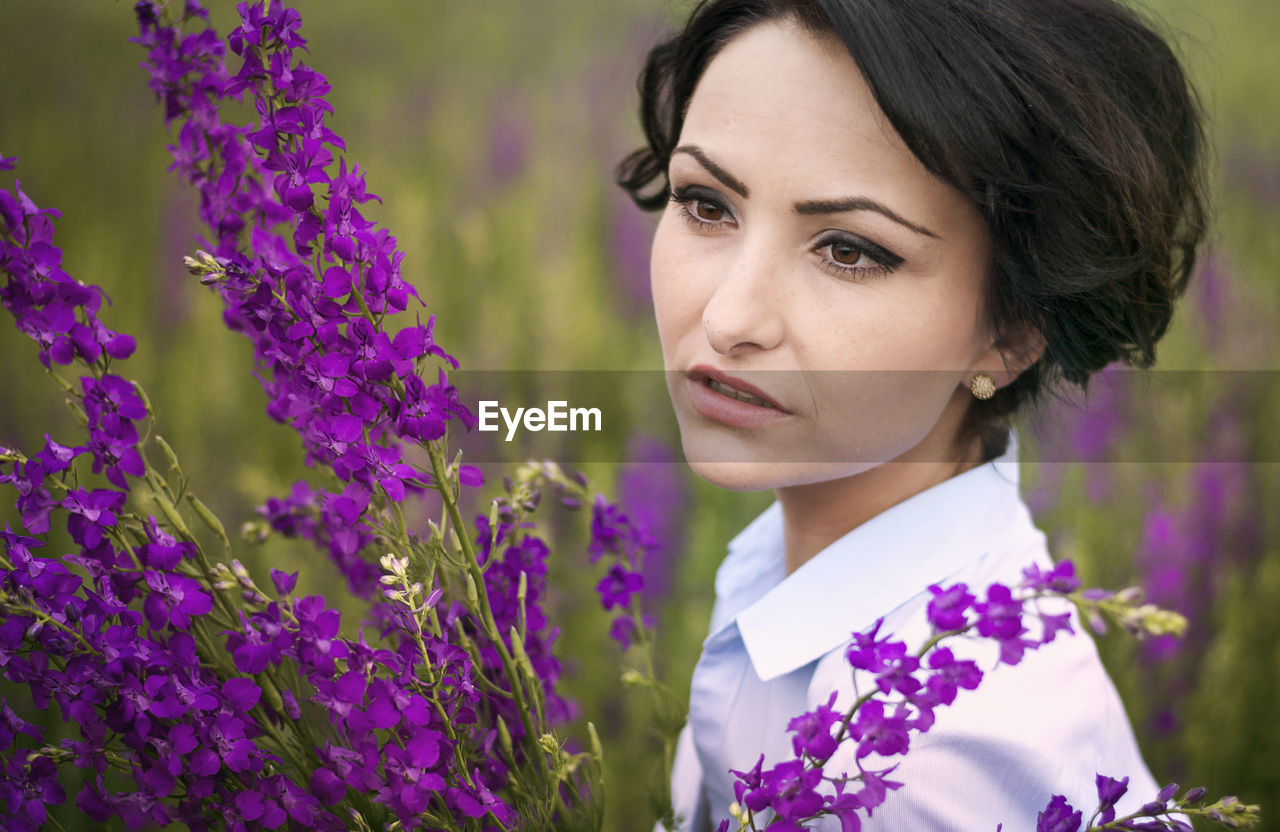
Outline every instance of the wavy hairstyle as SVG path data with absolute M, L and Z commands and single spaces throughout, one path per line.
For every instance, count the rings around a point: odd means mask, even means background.
M 1007 336 L 1029 325 L 1047 342 L 1043 354 L 988 400 L 972 400 L 956 439 L 959 448 L 980 442 L 984 462 L 1002 454 L 1013 416 L 1063 379 L 1087 391 L 1089 376 L 1116 360 L 1145 369 L 1155 362 L 1157 342 L 1167 330 L 1177 298 L 1185 292 L 1208 221 L 1204 116 L 1198 96 L 1170 45 L 1137 12 L 1107 0 L 699 0 L 682 30 L 651 48 L 637 82 L 645 144 L 616 164 L 615 180 L 643 210 L 658 211 L 668 202 L 667 168 L 695 88 L 708 63 L 731 38 L 766 20 L 792 19 L 813 34 L 834 36 L 844 44 L 898 135 L 929 171 L 964 194 L 978 207 L 992 236 L 993 255 L 984 303 L 999 344 L 1011 346 Z M 643 193 L 656 180 L 662 190 Z

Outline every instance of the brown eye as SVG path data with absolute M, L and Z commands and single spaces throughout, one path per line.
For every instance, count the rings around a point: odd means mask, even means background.
M 862 257 L 863 252 L 847 242 L 834 242 L 830 244 L 831 246 L 831 253 L 832 259 L 839 263 L 846 265 L 854 265 Z
M 707 201 L 697 200 L 695 203 L 695 214 L 701 219 L 713 221 L 717 221 L 723 217 L 724 211 L 723 207 Z M 704 210 L 711 213 L 704 213 Z

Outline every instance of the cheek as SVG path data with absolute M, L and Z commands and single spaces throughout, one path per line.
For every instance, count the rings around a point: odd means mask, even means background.
M 898 284 L 860 287 L 826 308 L 828 326 L 822 328 L 817 320 L 809 322 L 803 366 L 822 370 L 809 374 L 816 421 L 815 435 L 831 459 L 843 461 L 892 459 L 917 444 L 937 423 L 974 355 L 973 347 L 977 325 L 977 313 L 973 298 L 950 293 L 924 291 L 921 284 L 904 277 Z
M 980 323 L 976 299 L 969 292 L 947 291 L 944 276 L 890 276 L 874 283 L 851 287 L 826 284 L 827 291 L 813 294 L 792 311 L 797 320 L 795 343 L 801 366 L 829 370 L 882 371 L 962 371 L 971 361 Z

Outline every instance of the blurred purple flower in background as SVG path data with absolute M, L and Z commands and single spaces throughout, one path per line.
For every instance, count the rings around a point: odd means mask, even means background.
M 1152 728 L 1157 735 L 1167 735 L 1180 728 L 1179 713 L 1182 701 L 1197 685 L 1202 659 L 1212 644 L 1212 612 L 1228 576 L 1252 569 L 1261 553 L 1262 517 L 1261 491 L 1252 465 L 1244 462 L 1199 462 L 1191 467 L 1180 490 L 1188 496 L 1181 508 L 1170 507 L 1164 481 L 1151 481 L 1148 485 L 1151 506 L 1135 561 L 1148 601 L 1186 615 L 1191 623 L 1182 639 L 1162 635 L 1145 641 L 1142 654 L 1148 662 L 1167 665 L 1165 682 L 1152 690 L 1160 702 L 1153 713 Z M 1228 398 L 1208 417 L 1210 460 L 1220 455 L 1239 459 L 1241 438 L 1238 406 Z
M 654 437 L 639 434 L 631 436 L 625 458 L 630 461 L 623 466 L 618 479 L 618 503 L 624 506 L 632 521 L 646 529 L 656 545 L 647 552 L 640 568 L 645 583 L 642 592 L 650 608 L 661 602 L 668 592 L 675 559 L 679 554 L 677 547 L 684 538 L 688 489 L 677 456 L 665 442 Z
M 1263 149 L 1247 139 L 1237 136 L 1224 149 L 1222 154 L 1225 183 L 1231 188 L 1248 193 L 1263 207 L 1274 208 L 1280 207 L 1280 169 L 1275 152 Z
M 626 195 L 615 195 L 611 201 L 611 220 L 609 234 L 611 260 L 616 286 L 624 299 L 623 311 L 632 316 L 647 315 L 651 300 L 650 279 L 650 251 L 653 229 L 650 217 L 642 211 Z
M 1080 414 L 1070 433 L 1070 447 L 1075 459 L 1090 461 L 1106 460 L 1110 455 L 1109 451 L 1116 447 L 1121 436 L 1128 427 L 1130 412 L 1128 405 L 1130 372 L 1123 369 L 1117 364 L 1110 364 L 1090 378 L 1087 397 L 1082 405 L 1085 409 Z
M 1198 272 L 1193 281 L 1196 288 L 1194 303 L 1198 313 L 1196 317 L 1203 329 L 1205 337 L 1211 349 L 1216 349 L 1220 344 L 1223 332 L 1224 311 L 1230 300 L 1230 288 L 1229 271 L 1225 266 L 1220 255 L 1216 251 L 1210 250 L 1204 255 Z
M 520 177 L 528 167 L 530 119 L 523 104 L 524 97 L 519 90 L 508 90 L 495 97 L 491 105 L 488 156 L 488 170 L 494 181 L 495 186 L 501 187 Z

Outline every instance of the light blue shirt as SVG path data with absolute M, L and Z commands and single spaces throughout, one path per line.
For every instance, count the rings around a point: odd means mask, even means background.
M 843 710 L 854 700 L 854 673 L 842 656 L 853 632 L 866 630 L 884 615 L 881 633 L 892 632 L 914 650 L 930 636 L 925 613 L 929 584 L 963 582 L 976 594 L 995 580 L 1013 586 L 1030 563 L 1051 567 L 1044 534 L 1036 528 L 1018 489 L 1017 438 L 1012 432 L 1006 454 L 914 495 L 856 527 L 786 576 L 782 510 L 777 500 L 732 540 L 715 580 L 716 597 L 708 637 L 693 675 L 689 717 L 679 741 L 672 777 L 674 807 L 686 820 L 680 832 L 714 829 L 734 800 L 732 768 L 747 772 L 764 752 L 766 768 L 793 756 L 787 722 L 837 693 L 836 709 Z M 1052 794 L 1063 794 L 1087 818 L 1096 805 L 1095 773 L 1130 777 L 1130 791 L 1117 807 L 1124 813 L 1151 799 L 1158 788 L 1141 756 L 1121 702 L 1088 634 L 1073 613 L 1074 635 L 1061 632 L 1053 643 L 1028 653 L 1018 666 L 996 666 L 995 645 L 978 639 L 953 639 L 948 643 L 959 658 L 975 658 L 986 675 L 976 691 L 961 690 L 954 704 L 936 709 L 936 723 L 926 734 L 913 734 L 909 754 L 883 762 L 873 755 L 862 762 L 871 769 L 902 761 L 890 778 L 904 783 L 862 826 L 869 832 L 993 832 L 1000 822 L 1006 832 L 1030 832 Z M 848 741 L 825 766 L 828 777 L 857 770 Z M 812 828 L 839 831 L 839 821 L 826 817 Z M 859 670 L 858 689 L 868 691 L 875 684 Z

